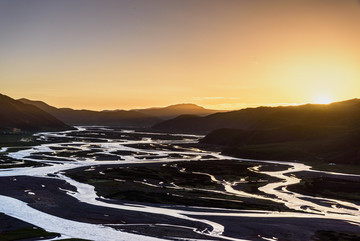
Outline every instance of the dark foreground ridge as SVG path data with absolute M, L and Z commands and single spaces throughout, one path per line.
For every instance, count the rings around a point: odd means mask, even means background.
M 222 146 L 224 154 L 253 159 L 291 161 L 296 160 L 306 162 L 330 165 L 343 164 L 360 165 L 360 134 L 359 130 L 344 129 L 333 127 L 318 127 L 292 126 L 294 127 L 281 128 L 269 130 L 251 130 L 223 129 L 215 130 L 202 139 L 200 143 Z
M 360 99 L 353 99 L 347 101 L 339 102 L 327 105 L 310 104 L 298 106 L 276 107 L 267 107 L 249 108 L 236 111 L 221 113 L 217 113 L 203 117 L 191 115 L 181 116 L 158 124 L 152 127 L 155 129 L 164 131 L 187 132 L 203 132 L 208 133 L 216 129 L 227 128 L 247 130 L 272 129 L 298 125 L 309 126 L 321 126 L 325 127 L 332 126 L 336 126 L 346 128 L 360 128 Z
M 70 127 L 61 121 L 57 119 L 51 115 L 40 109 L 34 106 L 27 104 L 21 102 L 13 99 L 7 96 L 0 94 L 0 132 L 9 132 L 32 131 L 56 131 L 70 129 Z
M 181 116 L 154 126 L 156 130 L 171 131 L 182 131 L 191 132 L 202 131 L 209 134 L 201 140 L 202 144 L 221 146 L 224 154 L 245 158 L 268 160 L 278 160 L 291 161 L 296 160 L 314 163 L 319 163 L 351 164 L 356 165 L 360 164 L 360 99 L 354 99 L 327 105 L 314 105 L 310 104 L 301 106 L 277 107 L 259 107 L 224 113 L 218 113 L 204 117 L 188 116 Z

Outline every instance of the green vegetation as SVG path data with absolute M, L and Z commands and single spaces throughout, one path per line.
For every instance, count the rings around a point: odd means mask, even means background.
M 244 158 L 259 160 L 270 160 L 291 161 L 298 160 L 305 161 L 320 160 L 317 156 L 305 151 L 304 149 L 300 148 L 298 143 L 279 143 L 275 144 L 254 145 L 234 147 L 228 147 L 224 149 L 223 154 L 227 155 L 231 155 L 239 157 Z
M 289 186 L 288 185 L 288 190 L 306 195 L 316 196 L 341 200 L 353 202 L 360 203 L 360 184 L 358 181 L 339 177 L 330 177 L 322 176 L 314 177 L 310 177 L 306 176 L 301 176 L 301 183 Z
M 59 239 L 59 241 L 90 241 L 88 240 L 82 239 L 72 238 L 70 239 Z
M 53 238 L 58 237 L 61 235 L 56 233 L 46 232 L 45 230 L 38 228 L 20 228 L 18 229 L 9 231 L 5 231 L 0 233 L 0 240 L 5 240 L 3 241 L 12 240 L 18 240 L 31 239 L 35 239 L 39 240 Z
M 352 168 L 360 163 L 360 129 L 355 129 L 351 130 L 339 127 L 297 126 L 289 126 L 285 128 L 262 130 L 244 130 L 222 129 L 214 131 L 201 140 L 202 144 L 218 145 L 222 146 L 224 154 L 231 155 L 243 158 L 262 160 L 299 161 L 314 165 L 318 168 L 322 168 L 326 167 L 326 170 L 340 171 L 349 170 L 353 173 L 358 173 L 359 168 Z M 340 167 L 346 168 L 341 170 L 333 164 L 329 167 L 329 163 L 340 164 Z
M 32 133 L 27 133 L 29 134 L 24 133 L 18 134 L 1 134 L 0 132 L 0 147 L 13 147 L 32 146 L 37 145 L 41 143 L 41 142 L 36 140 L 36 138 L 32 136 Z
M 341 173 L 352 174 L 359 174 L 360 176 L 360 165 L 359 165 L 339 164 L 338 162 L 335 166 L 332 162 L 329 166 L 329 163 L 325 162 L 315 162 L 307 161 L 309 162 L 304 161 L 303 163 L 309 165 L 313 167 L 310 169 L 324 171 Z
M 329 231 L 317 231 L 313 237 L 312 236 L 312 240 L 317 241 L 356 241 L 360 240 L 360 234 L 358 233 L 343 232 Z
M 223 185 L 217 183 L 211 180 L 210 176 L 202 173 L 207 173 L 215 176 L 218 180 L 235 181 L 244 180 L 233 188 L 247 192 L 260 193 L 256 188 L 276 180 L 268 176 L 252 172 L 247 169 L 257 164 L 228 160 L 222 160 L 220 161 L 194 161 L 165 164 L 150 164 L 142 165 L 138 164 L 127 167 L 96 167 L 94 170 L 85 172 L 81 169 L 70 170 L 65 174 L 76 180 L 93 185 L 98 195 L 107 198 L 139 202 L 144 202 L 164 204 L 172 204 L 196 206 L 242 209 L 271 210 L 279 211 L 284 210 L 289 211 L 284 205 L 266 200 L 260 200 L 252 198 L 240 197 L 233 194 L 226 194 L 222 192 L 224 189 Z

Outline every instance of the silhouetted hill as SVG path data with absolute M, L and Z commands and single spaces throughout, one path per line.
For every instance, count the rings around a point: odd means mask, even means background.
M 294 160 L 331 163 L 352 164 L 360 165 L 360 129 L 356 129 L 336 127 L 306 126 L 295 126 L 291 127 L 263 130 L 251 130 L 223 129 L 215 130 L 202 139 L 201 143 L 205 144 L 218 145 L 223 146 L 224 154 L 237 156 L 243 158 L 273 160 L 283 160 L 290 161 Z
M 14 129 L 18 129 L 15 131 L 39 131 L 46 130 L 50 131 L 61 130 L 69 129 L 70 127 L 65 124 L 51 115 L 40 109 L 32 105 L 26 104 L 19 101 L 13 99 L 7 96 L 0 94 L 0 130 L 5 131 L 13 131 Z
M 171 105 L 166 107 L 160 108 L 137 109 L 134 111 L 136 111 L 154 116 L 165 120 L 169 119 L 174 118 L 180 115 L 193 115 L 204 116 L 219 112 L 223 112 L 225 111 L 216 110 L 206 109 L 200 106 L 193 104 L 178 104 L 176 105 Z
M 226 128 L 213 131 L 204 137 L 201 141 L 203 143 L 227 146 L 252 145 L 256 145 L 274 143 L 301 141 L 328 140 L 332 138 L 340 138 L 349 135 L 350 130 L 339 127 L 308 126 L 299 125 L 285 127 L 272 129 L 252 130 L 230 129 Z
M 49 113 L 50 113 L 54 112 L 58 110 L 56 107 L 51 106 L 46 103 L 42 101 L 35 101 L 29 100 L 25 98 L 21 98 L 23 99 L 18 99 L 18 101 L 22 101 L 21 102 L 26 104 L 30 104 L 39 108 L 40 109 L 41 109 Z
M 243 110 L 212 114 L 204 117 L 190 116 L 168 120 L 158 124 L 152 128 L 164 131 L 181 131 L 192 132 L 197 131 L 208 132 L 222 128 L 231 128 L 249 130 L 279 128 L 288 126 L 299 125 L 337 126 L 354 127 L 360 127 L 360 99 L 351 100 L 325 105 L 320 105 L 310 104 L 299 106 L 275 107 L 263 107 L 243 109 Z
M 76 110 L 68 108 L 57 108 L 40 101 L 34 101 L 26 99 L 20 99 L 21 102 L 34 105 L 43 110 L 51 114 L 57 118 L 68 124 L 73 125 L 110 125 L 114 126 L 135 127 L 145 127 L 150 126 L 161 121 L 156 117 L 135 111 L 116 110 L 112 111 L 100 111 L 80 110 Z
M 244 158 L 275 160 L 295 160 L 317 162 L 349 164 L 360 164 L 360 100 L 356 99 L 347 101 L 335 103 L 328 105 L 309 105 L 294 107 L 278 107 L 270 109 L 257 108 L 257 111 L 265 111 L 268 115 L 251 115 L 261 119 L 254 119 L 252 124 L 243 129 L 232 129 L 227 128 L 214 130 L 201 140 L 201 143 L 206 144 L 219 145 L 224 147 L 223 153 Z

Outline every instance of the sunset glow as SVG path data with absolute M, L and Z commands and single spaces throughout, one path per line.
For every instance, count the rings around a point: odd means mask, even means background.
M 0 240 L 115 240 L 138 241 L 176 240 L 360 240 L 360 0 L 0 0 Z
M 141 107 L 162 106 L 179 103 L 193 103 L 216 109 L 237 109 L 251 106 L 339 101 L 358 97 L 360 88 L 360 3 L 355 0 L 311 0 L 299 1 L 277 0 L 226 0 L 222 1 L 190 0 L 147 0 L 121 1 L 115 0 L 93 1 L 20 1 L 0 0 L 1 58 L 0 84 L 2 92 L 15 98 L 26 98 L 45 101 L 53 106 L 94 109 L 128 109 Z M 332 93 L 331 98 L 324 100 L 313 99 L 321 92 Z
M 320 95 L 318 96 L 314 99 L 314 103 L 317 104 L 329 104 L 335 101 L 330 97 L 325 95 Z

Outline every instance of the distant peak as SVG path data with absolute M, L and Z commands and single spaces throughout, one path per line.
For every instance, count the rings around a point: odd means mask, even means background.
M 204 109 L 204 108 L 195 104 L 189 103 L 181 103 L 183 104 L 179 104 L 171 105 L 164 108 L 171 109 Z
M 37 100 L 32 100 L 25 98 L 16 99 L 19 100 L 17 101 L 26 102 L 40 103 L 47 104 L 45 102 Z

